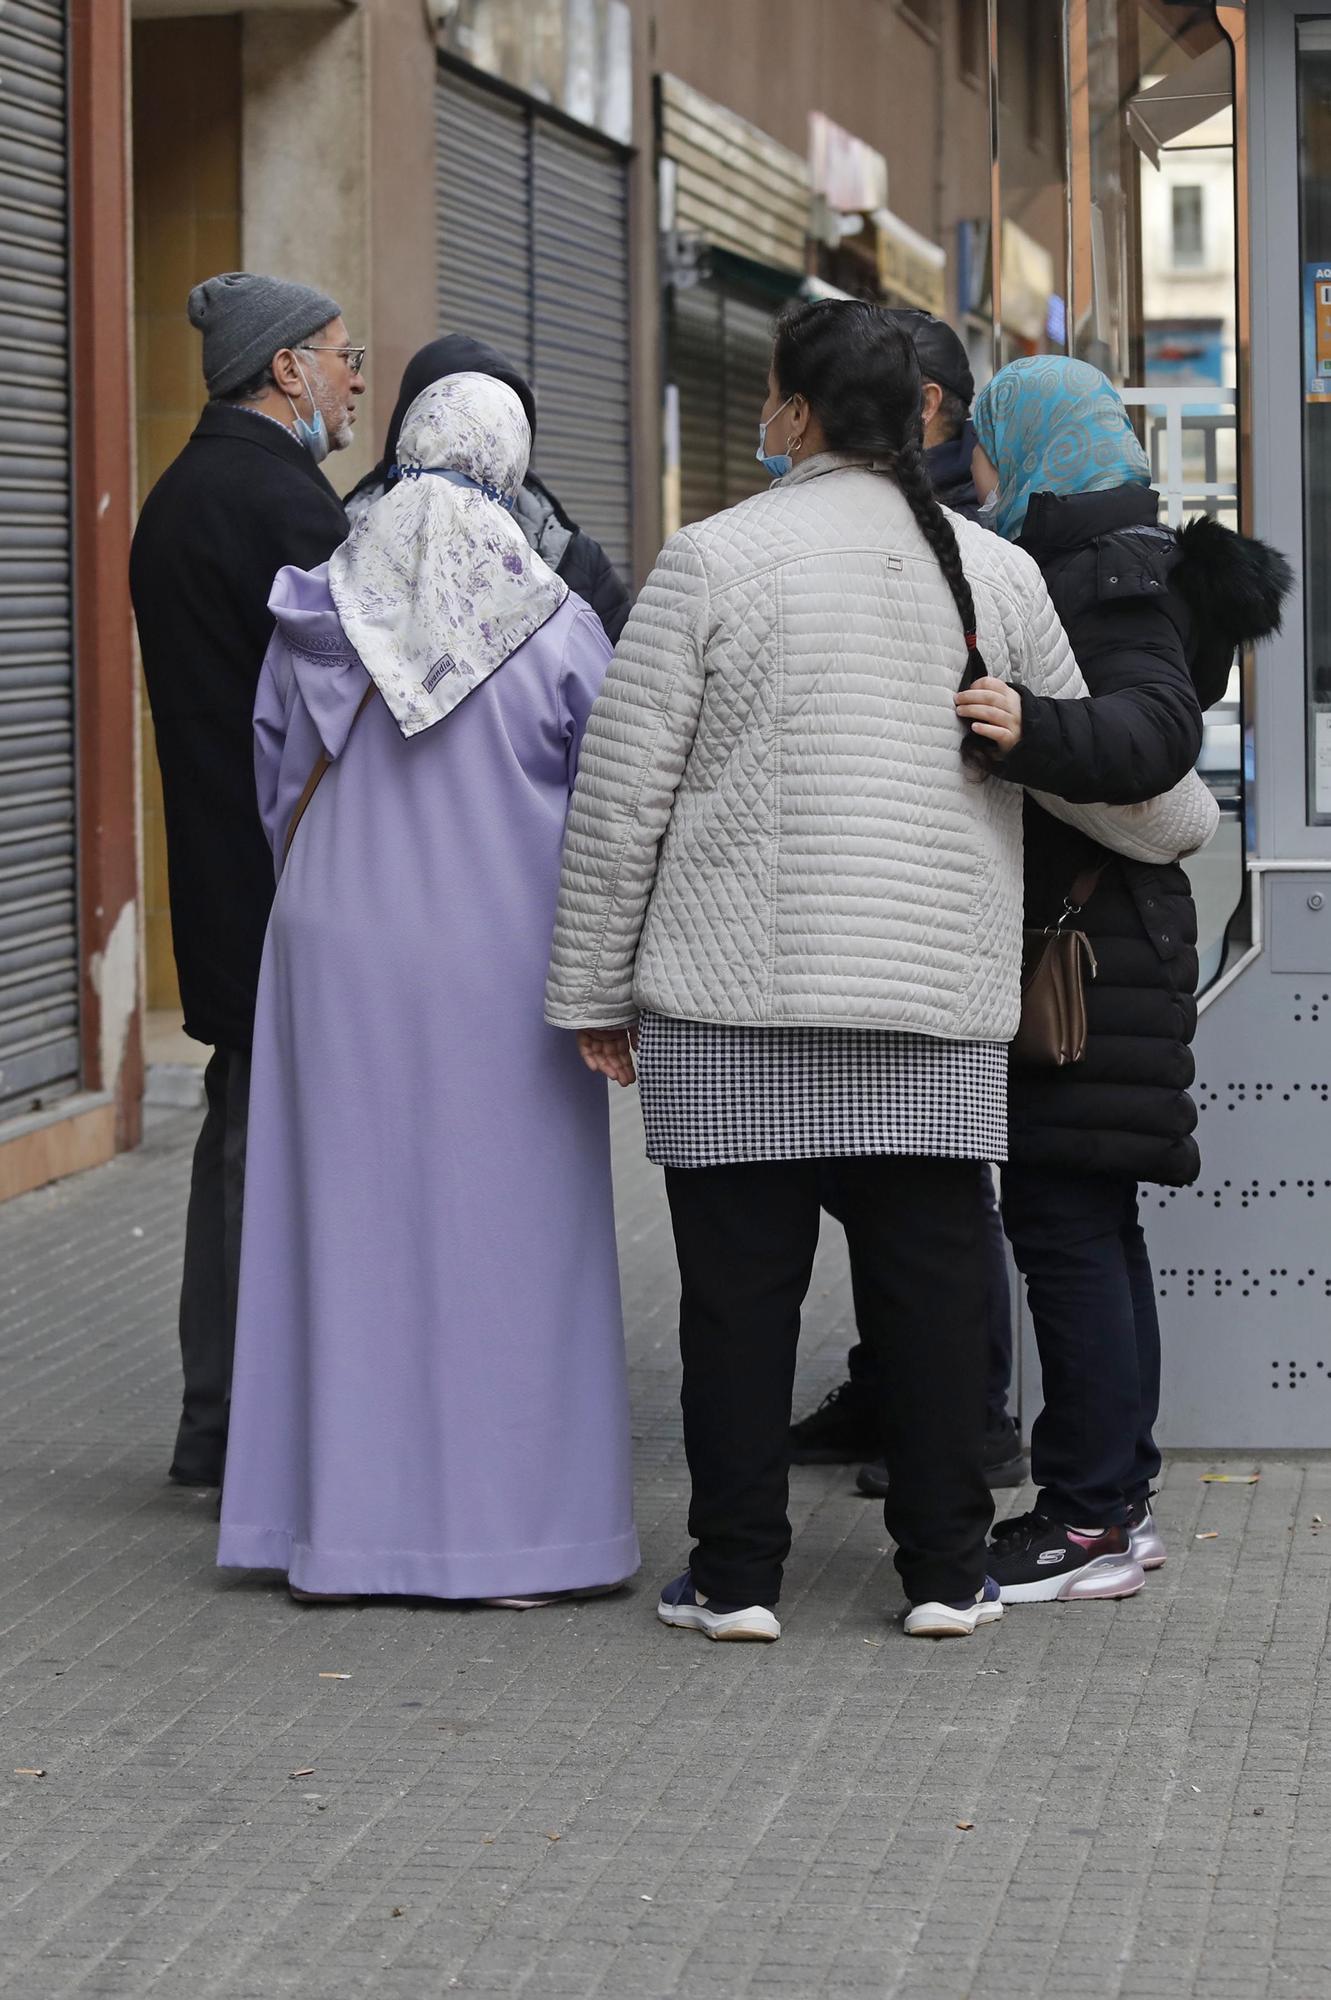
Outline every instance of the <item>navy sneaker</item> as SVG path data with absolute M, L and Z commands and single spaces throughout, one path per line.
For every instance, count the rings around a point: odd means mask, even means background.
M 983 1588 L 972 1598 L 955 1601 L 928 1601 L 912 1605 L 905 1616 L 904 1629 L 907 1636 L 940 1639 L 958 1636 L 970 1636 L 980 1625 L 994 1622 L 1003 1616 L 1003 1605 L 998 1584 L 990 1577 L 986 1577 Z
M 663 1589 L 657 1609 L 658 1619 L 677 1628 L 700 1631 L 713 1640 L 772 1642 L 781 1636 L 780 1625 L 772 1609 L 763 1605 L 740 1606 L 711 1599 L 697 1590 L 690 1572 L 686 1571 Z

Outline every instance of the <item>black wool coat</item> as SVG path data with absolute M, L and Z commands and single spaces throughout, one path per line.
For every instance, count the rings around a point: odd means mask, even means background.
M 260 668 L 274 625 L 266 606 L 276 572 L 287 564 L 310 568 L 326 560 L 348 533 L 344 508 L 308 452 L 285 427 L 244 409 L 210 402 L 190 440 L 144 501 L 131 549 L 130 582 L 163 782 L 172 928 L 187 1033 L 203 1042 L 243 1051 L 251 1045 L 261 952 L 274 889 L 273 859 L 259 820 L 255 786 L 252 714 Z
M 1199 1172 L 1191 1044 L 1196 1025 L 1197 925 L 1190 885 L 1181 865 L 1148 866 L 1114 856 L 1028 799 L 1025 805 L 1025 922 L 1031 928 L 1053 923 L 1080 872 L 1104 865 L 1097 887 L 1077 923 L 1091 938 L 1099 973 L 1088 986 L 1088 1047 L 1082 1063 L 1057 1070 L 1011 1065 L 1008 1158 L 1015 1163 L 1186 1186 Z M 1189 662 L 1197 652 L 1196 626 L 1177 577 L 1183 555 L 1178 535 L 1157 526 L 1158 495 L 1143 486 L 1124 486 L 1105 493 L 1033 497 L 1020 542 L 1039 564 L 1094 700 L 1065 702 L 1023 697 L 1023 741 L 1002 767 L 1006 776 L 1077 801 L 1138 802 L 1170 789 L 1195 765 L 1202 741 L 1202 713 Z

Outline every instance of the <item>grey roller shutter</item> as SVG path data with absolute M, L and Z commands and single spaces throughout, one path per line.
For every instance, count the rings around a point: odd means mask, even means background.
M 599 543 L 626 578 L 630 575 L 631 496 L 626 166 L 619 151 L 442 65 L 437 90 L 438 307 L 440 331 L 463 331 L 495 345 L 529 375 L 538 400 L 538 431 L 533 466 L 572 518 Z
M 528 117 L 519 104 L 446 71 L 440 71 L 436 100 L 436 151 L 439 332 L 461 332 L 492 344 L 526 374 L 532 370 L 530 275 L 531 251 L 530 171 Z
M 533 248 L 535 367 L 539 418 L 537 468 L 571 516 L 600 543 L 623 577 L 631 573 L 629 352 L 625 166 L 614 150 L 537 117 L 533 119 Z
M 669 373 L 679 397 L 681 518 L 684 524 L 731 506 L 771 483 L 755 456 L 772 342 L 771 305 L 753 303 L 722 283 L 709 280 L 673 290 L 669 322 Z
M 755 305 L 732 291 L 725 292 L 725 332 L 724 369 L 725 409 L 726 505 L 732 505 L 769 484 L 769 475 L 756 459 L 758 425 L 766 395 L 773 336 L 773 314 L 770 304 Z M 772 449 L 781 441 L 774 436 Z
M 71 601 L 65 22 L 61 0 L 13 0 L 3 13 L 0 90 L 0 466 L 0 1112 L 20 1111 L 76 1089 L 79 1069 L 74 716 Z
M 672 291 L 669 318 L 669 374 L 678 394 L 681 524 L 706 518 L 726 507 L 725 455 L 724 309 L 720 289 L 708 283 Z

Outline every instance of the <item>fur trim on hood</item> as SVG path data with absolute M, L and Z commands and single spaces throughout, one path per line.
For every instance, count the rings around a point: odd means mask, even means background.
M 1178 532 L 1180 559 L 1170 580 L 1184 599 L 1195 623 L 1195 642 L 1190 662 L 1193 680 L 1203 709 L 1222 698 L 1227 685 L 1234 650 L 1239 645 L 1271 636 L 1280 630 L 1283 604 L 1294 584 L 1294 574 L 1284 555 L 1260 540 L 1234 532 L 1204 515 Z

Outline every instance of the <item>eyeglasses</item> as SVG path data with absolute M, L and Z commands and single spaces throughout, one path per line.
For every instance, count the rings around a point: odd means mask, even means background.
M 298 351 L 313 353 L 329 353 L 338 355 L 346 360 L 351 373 L 356 374 L 361 372 L 367 350 L 365 345 L 332 346 L 306 343 L 301 343 Z

